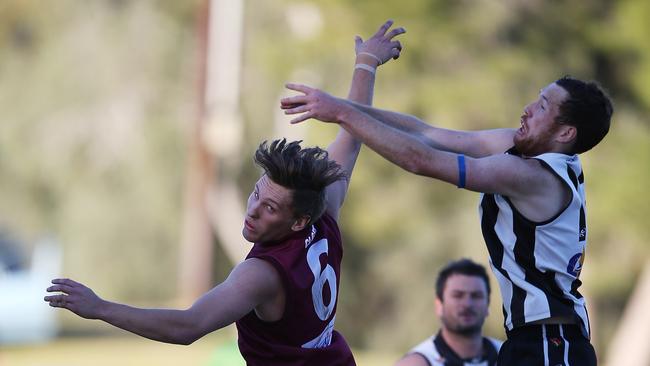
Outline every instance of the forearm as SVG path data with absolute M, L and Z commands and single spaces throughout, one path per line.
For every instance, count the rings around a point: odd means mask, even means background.
M 457 131 L 438 128 L 428 124 L 416 117 L 411 115 L 376 108 L 354 103 L 355 108 L 356 108 L 372 117 L 393 128 L 409 134 L 420 139 L 425 143 L 435 148 L 447 151 L 455 151 L 462 150 L 462 143 L 467 137 L 465 131 Z
M 347 179 L 343 181 L 336 182 L 327 188 L 327 212 L 335 218 L 338 218 L 338 212 L 344 201 L 350 181 L 352 173 L 358 157 L 361 147 L 361 141 L 349 134 L 344 128 L 340 128 L 335 139 L 328 148 L 328 152 L 331 158 L 339 164 L 346 175 Z M 375 74 L 366 70 L 354 68 L 352 80 L 348 96 L 348 100 L 370 104 L 372 103 L 375 78 Z M 357 57 L 357 64 L 360 60 Z
M 356 108 L 344 108 L 340 113 L 338 122 L 351 134 L 360 140 L 370 148 L 388 160 L 408 171 L 420 175 L 425 175 L 451 183 L 457 184 L 456 155 L 433 148 L 421 141 L 418 137 L 387 125 L 362 112 Z
M 414 116 L 382 109 L 372 107 L 368 105 L 352 102 L 354 106 L 361 111 L 389 126 L 407 133 L 417 134 L 421 134 L 428 129 L 433 128 L 432 126 Z
M 127 305 L 109 302 L 105 302 L 101 313 L 99 319 L 104 321 L 114 326 L 146 338 L 161 342 L 186 345 L 190 344 L 203 335 L 198 332 L 189 312 L 184 310 L 162 309 L 145 309 L 132 307 Z
M 342 128 L 341 128 L 335 140 L 328 149 L 333 157 L 342 167 L 349 177 L 354 167 L 361 147 L 361 141 L 355 138 Z M 347 100 L 364 105 L 371 105 L 373 99 L 375 80 L 375 74 L 363 69 L 355 69 L 353 71 L 352 80 Z M 363 63 L 358 56 L 355 64 Z
M 436 149 L 456 153 L 460 153 L 477 158 L 505 152 L 512 144 L 512 139 L 515 129 L 502 129 L 471 131 L 455 130 L 435 127 L 411 115 L 375 108 L 357 103 L 348 102 L 357 109 L 386 125 L 411 135 L 419 139 L 424 143 Z

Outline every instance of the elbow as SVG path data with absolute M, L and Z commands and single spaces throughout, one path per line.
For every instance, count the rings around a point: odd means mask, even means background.
M 177 322 L 170 329 L 171 333 L 169 334 L 172 339 L 172 343 L 187 346 L 192 344 L 209 332 L 195 311 L 189 310 L 180 311 L 180 315 Z
M 182 339 L 178 342 L 176 344 L 184 346 L 188 346 L 194 343 L 198 338 L 186 338 Z
M 414 146 L 408 146 L 406 150 L 402 152 L 394 162 L 403 169 L 411 173 L 418 175 L 426 175 L 427 170 L 428 166 L 428 160 L 426 154 L 421 151 L 421 150 Z
M 422 175 L 422 169 L 421 165 L 415 162 L 408 161 L 401 165 L 403 169 L 410 173 L 418 175 Z
M 422 160 L 412 156 L 405 159 L 399 164 L 402 168 L 410 173 L 418 175 L 427 175 L 426 164 L 423 164 Z
M 180 345 L 187 346 L 188 346 L 192 344 L 199 339 L 202 338 L 203 334 L 198 333 L 200 332 L 192 331 L 187 331 L 180 334 L 178 334 L 175 338 L 173 343 Z
M 173 333 L 170 335 L 173 340 L 172 343 L 187 346 L 192 344 L 196 341 L 201 338 L 208 333 L 198 322 L 194 321 L 186 321 L 182 323 L 184 324 L 179 324 L 173 329 Z

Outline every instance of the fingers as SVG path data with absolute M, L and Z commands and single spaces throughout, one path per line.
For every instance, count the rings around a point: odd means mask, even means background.
M 291 120 L 290 123 L 291 124 L 296 124 L 304 121 L 310 118 L 312 118 L 312 116 L 311 112 L 308 112 Z
M 292 108 L 288 109 L 287 109 L 283 112 L 287 115 L 296 114 L 306 112 L 310 109 L 308 105 L 304 104 Z
M 51 283 L 56 284 L 58 284 L 73 287 L 81 285 L 81 284 L 77 282 L 70 279 L 65 278 L 61 279 L 62 278 L 52 279 Z
M 51 283 L 54 285 L 49 287 L 45 290 L 48 292 L 62 292 L 68 294 L 76 288 L 84 286 L 72 280 L 68 279 L 57 279 L 52 279 Z
M 392 30 L 386 34 L 386 38 L 391 39 L 401 34 L 406 33 L 406 32 L 405 28 L 401 27 L 399 27 Z
M 305 105 L 300 103 L 292 104 L 287 104 L 281 103 L 280 109 L 287 110 L 299 107 L 299 106 L 303 105 Z
M 402 50 L 402 46 L 400 42 L 399 41 L 395 41 L 391 43 L 392 48 L 391 51 L 391 57 L 394 59 L 398 59 L 400 55 Z
M 304 93 L 306 94 L 313 90 L 313 89 L 307 86 L 302 84 L 288 83 L 284 86 L 288 89 Z
M 307 103 L 307 97 L 303 95 L 298 95 L 300 96 L 295 96 L 283 98 L 281 100 L 281 107 L 282 109 L 286 109 L 293 108 L 299 105 L 302 105 Z
M 356 35 L 355 38 L 355 49 L 359 49 L 357 48 L 363 43 L 363 39 L 360 36 Z
M 44 299 L 47 303 L 48 302 L 51 307 L 66 308 L 72 303 L 71 299 L 66 295 L 53 295 L 49 296 L 45 296 Z
M 375 36 L 381 36 L 385 35 L 388 29 L 392 26 L 393 22 L 393 20 L 387 20 L 384 24 L 383 23 L 375 34 Z
M 74 289 L 73 287 L 65 285 L 54 285 L 49 287 L 45 290 L 48 292 L 62 292 L 68 294 Z

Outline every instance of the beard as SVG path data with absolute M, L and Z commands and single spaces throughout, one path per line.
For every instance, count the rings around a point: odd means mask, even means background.
M 456 320 L 450 319 L 451 317 L 444 316 L 441 320 L 446 329 L 451 332 L 463 336 L 473 336 L 480 333 L 482 329 L 484 318 L 478 318 L 474 323 L 468 324 L 462 324 Z
M 532 139 L 516 136 L 513 140 L 514 146 L 517 152 L 518 152 L 523 156 L 529 157 L 539 155 L 545 152 L 543 148 L 541 148 L 537 142 Z

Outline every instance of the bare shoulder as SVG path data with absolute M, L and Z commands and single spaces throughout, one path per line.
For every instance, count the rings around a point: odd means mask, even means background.
M 410 353 L 405 356 L 396 363 L 395 366 L 429 366 L 429 364 L 427 360 L 421 354 L 415 353 Z
M 559 176 L 543 165 L 543 163 L 536 159 L 523 159 L 527 175 L 522 181 L 516 195 L 511 196 L 513 205 L 528 219 L 535 222 L 541 222 L 546 221 L 558 215 L 570 202 L 572 195 L 571 190 Z
M 552 178 L 539 162 L 533 159 L 525 159 L 517 156 L 505 154 L 499 154 L 476 159 L 467 159 L 467 188 L 476 191 L 486 193 L 494 193 L 513 197 L 527 195 L 534 191 L 537 185 L 542 184 L 545 179 Z
M 282 290 L 282 282 L 278 271 L 268 262 L 264 260 L 256 258 L 251 258 L 245 260 L 237 265 L 232 271 L 224 283 L 225 284 L 237 286 L 241 291 L 251 291 L 263 296 L 273 295 Z

